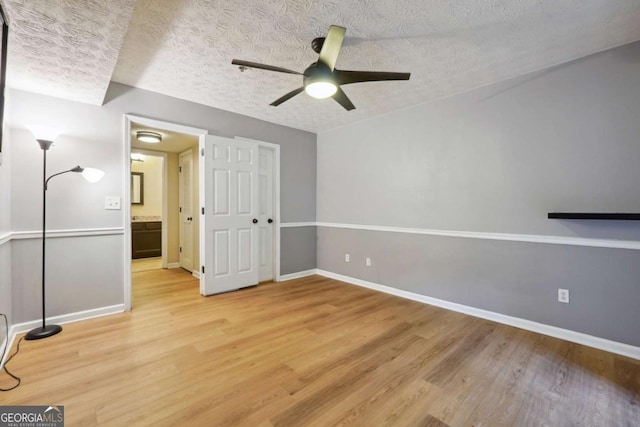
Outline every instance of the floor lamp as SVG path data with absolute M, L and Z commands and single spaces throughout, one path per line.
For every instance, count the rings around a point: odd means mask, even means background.
M 84 168 L 77 166 L 71 169 L 51 175 L 47 179 L 46 162 L 46 154 L 53 143 L 53 141 L 42 139 L 36 139 L 43 151 L 43 202 L 42 225 L 42 326 L 33 329 L 28 332 L 25 337 L 26 340 L 34 340 L 46 338 L 62 331 L 61 325 L 46 325 L 46 310 L 45 279 L 46 275 L 45 264 L 46 242 L 46 194 L 49 181 L 56 176 L 71 172 L 80 173 L 90 182 L 97 182 L 104 176 L 104 172 L 100 170 L 91 168 Z

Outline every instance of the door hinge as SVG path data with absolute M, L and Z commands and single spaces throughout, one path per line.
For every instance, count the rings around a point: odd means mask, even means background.
M 206 214 L 205 213 L 205 210 L 203 206 L 201 209 L 202 215 Z
M 179 212 L 182 213 L 182 207 L 179 207 Z
M 205 151 L 203 147 L 201 150 L 201 156 L 204 156 L 204 153 Z
M 205 272 L 205 267 L 204 264 L 201 268 L 202 272 L 203 275 Z
M 180 247 L 179 250 L 180 253 L 182 253 L 182 247 Z
M 182 170 L 182 166 L 179 166 L 179 171 L 181 174 Z

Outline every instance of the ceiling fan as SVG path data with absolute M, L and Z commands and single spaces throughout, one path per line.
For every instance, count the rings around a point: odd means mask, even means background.
M 340 86 L 355 83 L 376 81 L 409 80 L 410 73 L 341 70 L 334 68 L 347 30 L 343 27 L 332 25 L 329 29 L 327 36 L 314 39 L 312 43 L 313 50 L 319 54 L 318 61 L 307 67 L 302 73 L 284 68 L 241 60 L 233 59 L 231 64 L 238 65 L 244 71 L 243 67 L 260 69 L 303 76 L 303 86 L 288 93 L 269 105 L 277 106 L 304 91 L 311 96 L 319 99 L 331 97 L 348 111 L 355 109 L 355 107 Z

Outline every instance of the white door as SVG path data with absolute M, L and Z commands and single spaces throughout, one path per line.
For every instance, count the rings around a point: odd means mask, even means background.
M 259 148 L 259 188 L 258 218 L 259 236 L 259 281 L 273 280 L 273 240 L 275 223 L 274 222 L 274 196 L 273 192 L 274 180 L 274 149 L 261 146 Z
M 193 253 L 194 241 L 193 218 L 194 214 L 193 167 L 193 157 L 192 150 L 190 149 L 179 155 L 179 216 L 180 226 L 179 231 L 180 235 L 179 240 L 179 259 L 180 267 L 191 272 L 194 268 L 194 260 Z
M 204 176 L 204 212 L 203 217 L 204 251 L 202 264 L 204 269 L 201 279 L 205 281 L 201 286 L 202 294 L 209 295 L 258 284 L 259 278 L 258 241 L 258 145 L 254 142 L 236 140 L 208 135 L 205 139 L 203 170 Z

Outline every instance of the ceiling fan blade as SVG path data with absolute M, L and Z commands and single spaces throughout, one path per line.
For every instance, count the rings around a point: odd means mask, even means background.
M 252 68 L 261 69 L 270 71 L 279 72 L 298 75 L 302 75 L 302 73 L 284 68 L 280 67 L 273 66 L 252 62 L 241 60 L 233 59 L 231 64 L 235 65 L 247 67 Z
M 340 85 L 363 82 L 376 81 L 408 80 L 410 77 L 410 73 L 384 72 L 360 71 L 339 70 L 335 70 L 335 74 L 338 82 Z
M 329 29 L 328 33 L 325 39 L 321 50 L 319 56 L 318 62 L 324 64 L 332 71 L 334 70 L 337 58 L 339 53 L 347 30 L 343 27 L 331 25 Z
M 344 108 L 348 111 L 350 111 L 356 108 L 354 105 L 347 96 L 343 90 L 339 87 L 338 86 L 336 93 L 332 96 L 334 100 L 335 100 Z
M 277 106 L 290 99 L 303 91 L 304 91 L 304 87 L 300 87 L 286 94 L 280 98 L 270 104 L 272 106 Z

